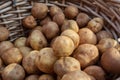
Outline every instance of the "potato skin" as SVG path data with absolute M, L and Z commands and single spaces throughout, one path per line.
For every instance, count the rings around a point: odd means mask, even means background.
M 2 54 L 1 57 L 3 60 L 5 64 L 18 63 L 20 63 L 22 60 L 22 55 L 19 49 L 17 48 L 11 48 L 9 49 Z
M 56 56 L 61 57 L 63 57 L 71 55 L 74 50 L 75 47 L 73 42 L 69 37 L 63 36 L 60 36 L 56 37 L 56 38 L 52 44 L 52 47 L 54 51 Z
M 52 17 L 56 15 L 57 13 L 62 12 L 61 8 L 60 8 L 57 6 L 54 6 L 50 7 L 50 14 Z
M 10 65 L 6 66 L 2 73 L 2 79 L 5 80 L 23 80 L 25 76 L 25 72 L 22 66 L 16 63 L 11 63 L 13 64 L 8 64 Z
M 39 75 L 33 75 L 35 74 L 31 75 L 25 78 L 25 80 L 38 80 L 39 79 Z
M 45 17 L 41 22 L 40 20 L 40 25 L 42 25 L 42 26 L 46 24 L 51 21 L 51 20 L 50 16 Z
M 80 62 L 81 66 L 82 69 L 90 65 L 95 64 L 99 57 L 99 53 L 97 47 L 95 45 L 89 44 L 82 44 L 81 46 L 80 44 L 73 54 L 74 59 L 75 58 Z
M 3 66 L 3 62 L 1 58 L 0 59 L 0 70 Z
M 56 80 L 53 78 L 54 77 L 48 74 L 44 74 L 40 76 L 39 79 L 40 80 Z
M 78 60 L 72 57 L 62 57 L 56 61 L 54 65 L 54 70 L 57 75 L 61 77 L 65 74 L 70 72 L 80 70 L 81 69 L 80 64 Z

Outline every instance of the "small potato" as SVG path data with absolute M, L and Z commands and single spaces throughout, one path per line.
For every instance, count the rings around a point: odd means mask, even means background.
M 46 17 L 41 21 L 40 20 L 40 25 L 44 25 L 51 21 L 51 18 L 48 16 Z
M 118 46 L 118 42 L 116 40 L 109 38 L 103 38 L 105 39 L 101 39 L 97 45 L 98 48 L 101 54 L 102 54 L 108 49 L 113 47 L 117 47 Z
M 67 6 L 64 11 L 65 15 L 67 18 L 72 19 L 76 17 L 78 15 L 79 11 L 77 7 L 73 6 Z
M 64 31 L 61 33 L 61 36 L 66 36 L 72 39 L 74 43 L 75 47 L 76 48 L 79 44 L 80 39 L 79 35 L 74 31 L 69 29 Z
M 55 61 L 56 63 L 57 58 L 54 54 L 53 49 L 51 48 L 46 47 L 48 48 L 44 48 L 40 50 L 40 52 L 37 57 L 35 62 L 36 66 L 40 69 L 39 70 L 45 73 L 53 73 L 53 68 Z
M 89 66 L 84 69 L 84 73 L 85 72 L 89 75 L 93 76 L 96 80 L 106 80 L 105 77 L 105 73 L 103 69 L 99 66 L 91 65 L 93 66 Z
M 73 71 L 68 73 L 63 76 L 61 80 L 91 80 L 91 77 L 90 79 L 89 74 L 88 76 L 85 72 L 81 71 L 77 70 L 79 71 Z
M 23 47 L 25 46 L 19 48 L 19 49 L 23 57 L 27 56 L 32 50 L 31 48 L 27 47 Z
M 80 31 L 79 30 L 79 27 L 76 22 L 77 21 L 72 20 L 68 20 L 64 22 L 61 28 L 61 31 L 63 31 L 67 29 L 70 29 L 75 31 L 76 32 Z
M 35 74 L 31 75 L 25 78 L 25 80 L 39 80 L 39 75 L 33 75 Z
M 47 39 L 51 39 L 57 36 L 59 32 L 59 28 L 57 24 L 55 22 L 51 21 L 52 22 L 49 22 L 44 25 L 43 24 L 42 31 L 46 37 Z
M 44 19 L 42 18 L 46 17 L 48 10 L 48 9 L 47 5 L 46 5 L 42 3 L 34 3 L 34 4 L 32 8 L 31 12 L 34 17 L 38 19 Z
M 24 80 L 25 74 L 25 72 L 22 66 L 16 63 L 11 63 L 13 64 L 8 64 L 10 65 L 6 66 L 2 73 L 2 79 L 5 80 Z
M 80 29 L 78 33 L 80 37 L 80 44 L 86 44 L 84 43 L 92 44 L 96 44 L 97 42 L 97 37 L 96 36 L 90 29 L 86 28 L 81 28 L 83 29 Z
M 113 38 L 113 35 L 110 33 L 104 30 L 102 30 L 97 33 L 96 34 L 98 42 L 99 41 L 102 39 L 107 38 Z
M 47 41 L 45 37 L 44 36 L 41 31 L 37 30 L 33 30 L 35 31 L 32 31 L 31 35 L 29 37 L 30 46 L 34 49 L 36 50 L 40 50 L 42 48 L 47 46 Z
M 53 17 L 53 21 L 57 23 L 59 26 L 63 25 L 63 24 L 65 20 L 65 15 L 61 12 L 58 13 L 54 15 L 56 16 Z
M 35 66 L 35 61 L 39 53 L 39 51 L 33 50 L 35 51 L 31 51 L 27 56 L 23 58 L 22 64 L 26 72 L 29 74 L 37 73 L 39 71 L 36 65 Z
M 12 43 L 9 41 L 4 41 L 0 42 L 0 56 L 7 50 L 14 47 L 13 43 Z
M 97 33 L 98 32 L 103 28 L 104 22 L 102 18 L 97 18 L 99 17 L 95 18 L 94 18 L 88 22 L 87 28 L 91 29 L 94 33 Z
M 81 27 L 85 27 L 89 21 L 90 19 L 90 17 L 85 13 L 79 13 L 76 19 L 76 21 L 81 29 Z
M 22 60 L 22 55 L 19 49 L 17 48 L 11 48 L 9 49 L 2 54 L 1 57 L 3 60 L 5 64 L 18 63 L 20 63 Z
M 75 58 L 80 62 L 82 69 L 90 65 L 95 64 L 99 57 L 99 53 L 97 47 L 95 45 L 89 44 L 82 44 L 81 46 L 80 44 L 73 54 L 74 59 Z
M 53 6 L 51 7 L 50 8 L 50 14 L 52 17 L 56 15 L 57 13 L 62 12 L 62 9 L 57 6 Z
M 39 79 L 40 80 L 56 80 L 53 78 L 54 77 L 48 74 L 44 74 L 40 76 Z
M 54 51 L 56 56 L 61 57 L 63 57 L 71 55 L 75 48 L 74 42 L 72 41 L 73 40 L 68 37 L 64 36 L 59 36 L 57 37 L 56 38 L 52 44 L 52 47 Z
M 79 71 L 81 69 L 80 64 L 78 60 L 72 57 L 63 57 L 61 58 L 55 62 L 54 66 L 54 70 L 57 75 L 61 77 L 65 74 L 73 71 L 77 71 L 78 70 Z
M 15 47 L 19 47 L 17 48 L 21 47 L 26 46 L 26 37 L 21 37 L 17 39 L 16 39 L 14 43 Z
M 0 41 L 4 41 L 8 39 L 10 33 L 8 29 L 0 25 Z
M 32 28 L 36 27 L 37 23 L 34 17 L 32 16 L 27 16 L 27 17 L 23 19 L 23 25 L 24 27 L 32 29 Z

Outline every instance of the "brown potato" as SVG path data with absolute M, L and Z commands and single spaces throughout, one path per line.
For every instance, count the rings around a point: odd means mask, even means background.
M 27 56 L 32 50 L 31 48 L 27 47 L 23 47 L 25 46 L 19 48 L 19 49 L 23 57 Z
M 42 48 L 47 46 L 47 41 L 45 37 L 44 36 L 41 31 L 37 30 L 33 30 L 35 31 L 32 31 L 31 35 L 29 37 L 30 46 L 34 49 L 36 50 L 40 50 Z
M 3 66 L 3 62 L 1 58 L 0 59 L 0 70 Z
M 48 47 L 46 48 L 44 48 L 40 50 L 40 52 L 37 57 L 35 63 L 37 67 L 38 67 L 40 71 L 47 73 L 53 73 L 53 68 L 55 61 L 56 63 L 57 58 L 54 54 L 53 49 Z
M 88 76 L 85 72 L 81 71 L 73 71 L 71 72 L 70 72 L 64 75 L 61 80 L 91 80 L 91 77 L 90 79 L 89 74 Z
M 118 50 L 114 48 L 110 48 L 106 50 L 103 54 L 101 58 L 101 64 L 104 69 L 108 72 L 116 74 L 120 74 L 120 54 Z
M 79 71 L 81 69 L 80 64 L 78 60 L 72 57 L 61 57 L 60 59 L 55 62 L 54 66 L 54 70 L 57 75 L 61 77 L 65 74 L 73 71 L 77 71 L 78 70 Z
M 22 60 L 22 55 L 19 49 L 17 48 L 11 48 L 9 49 L 2 54 L 1 57 L 3 60 L 5 64 L 18 63 L 20 63 Z
M 24 80 L 25 74 L 25 72 L 22 66 L 16 63 L 11 63 L 13 64 L 8 64 L 10 65 L 6 66 L 2 73 L 2 79 L 5 80 Z
M 87 28 L 91 29 L 94 33 L 96 33 L 100 31 L 103 27 L 104 23 L 103 19 L 101 18 L 95 17 L 97 18 L 94 18 L 88 22 Z
M 27 56 L 23 58 L 22 64 L 26 72 L 29 74 L 37 73 L 39 71 L 36 65 L 35 66 L 35 61 L 39 53 L 39 51 L 33 50 L 35 51 L 31 51 Z
M 53 6 L 51 7 L 50 8 L 50 14 L 52 17 L 56 15 L 57 13 L 62 12 L 62 9 L 57 6 Z
M 41 21 L 40 20 L 40 25 L 44 25 L 51 21 L 51 18 L 48 16 L 46 17 Z
M 85 27 L 89 21 L 90 19 L 90 17 L 85 13 L 79 13 L 76 19 L 76 21 L 81 29 L 81 27 Z
M 23 19 L 23 25 L 24 27 L 32 29 L 32 28 L 36 27 L 37 23 L 34 17 L 32 16 L 27 16 L 27 17 Z
M 47 15 L 48 9 L 47 5 L 46 5 L 42 3 L 34 3 L 33 7 L 32 8 L 31 12 L 34 17 L 38 19 L 42 19 Z
M 33 75 L 35 74 L 31 75 L 25 78 L 25 80 L 39 80 L 39 75 Z
M 72 39 L 74 43 L 75 47 L 76 48 L 79 44 L 80 39 L 79 35 L 74 31 L 69 29 L 64 31 L 61 33 L 61 36 L 66 36 Z
M 89 75 L 93 76 L 96 80 L 106 80 L 105 77 L 106 74 L 105 73 L 103 69 L 99 66 L 98 66 L 93 65 L 89 66 L 84 69 L 84 73 L 85 72 Z
M 99 57 L 99 53 L 97 47 L 95 45 L 89 44 L 82 44 L 81 46 L 80 44 L 78 48 L 77 48 L 73 54 L 74 59 L 75 58 L 80 62 L 82 69 L 93 64 L 95 64 Z
M 16 39 L 14 43 L 15 47 L 19 47 L 17 48 L 21 47 L 26 46 L 26 39 L 28 38 L 24 37 L 19 37 L 21 38 Z
M 52 47 L 54 51 L 56 56 L 63 57 L 71 55 L 75 48 L 74 42 L 72 41 L 73 40 L 68 37 L 64 36 L 60 36 L 56 37 L 56 38 L 52 44 Z
M 9 30 L 1 25 L 0 26 L 0 41 L 4 41 L 8 39 L 10 33 Z
M 102 30 L 97 33 L 96 34 L 98 42 L 99 41 L 102 39 L 107 38 L 113 38 L 113 35 L 111 33 L 104 30 Z
M 73 6 L 67 6 L 64 11 L 65 15 L 67 18 L 72 19 L 76 17 L 78 15 L 79 11 L 77 7 Z
M 102 54 L 108 49 L 113 47 L 117 47 L 118 46 L 118 42 L 116 40 L 109 38 L 103 38 L 105 39 L 101 39 L 97 45 L 98 48 L 101 54 Z
M 97 37 L 96 36 L 90 29 L 86 28 L 81 28 L 83 29 L 80 29 L 78 33 L 80 37 L 80 44 L 88 43 L 89 44 L 96 44 L 97 42 Z
M 57 36 L 59 32 L 59 28 L 57 24 L 55 22 L 51 21 L 52 22 L 49 22 L 44 25 L 43 24 L 42 31 L 46 37 L 47 39 L 51 39 Z
M 48 74 L 44 74 L 40 76 L 39 79 L 40 80 L 56 80 L 53 78 L 54 77 Z
M 79 27 L 76 22 L 77 21 L 72 20 L 68 20 L 64 22 L 61 28 L 61 31 L 63 31 L 67 29 L 70 29 L 75 31 L 76 32 L 80 31 L 79 30 Z
M 12 43 L 9 41 L 4 41 L 0 42 L 0 56 L 7 50 L 14 47 L 13 43 Z

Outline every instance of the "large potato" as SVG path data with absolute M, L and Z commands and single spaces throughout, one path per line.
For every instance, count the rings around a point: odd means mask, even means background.
M 54 70 L 57 75 L 61 77 L 65 74 L 70 72 L 80 70 L 81 69 L 80 64 L 78 60 L 72 57 L 63 57 L 61 58 L 55 62 L 54 66 Z
M 40 80 L 56 80 L 53 78 L 54 77 L 48 74 L 44 74 L 40 76 L 39 79 Z
M 68 37 L 64 36 L 59 36 L 57 37 L 56 38 L 53 42 L 52 45 L 52 47 L 54 51 L 56 56 L 63 57 L 71 55 L 75 48 L 74 42 L 72 41 L 73 40 Z
M 5 80 L 24 80 L 25 74 L 25 72 L 22 66 L 16 63 L 11 63 L 13 64 L 8 64 L 10 65 L 6 66 L 2 73 L 2 79 Z
M 1 57 L 3 60 L 5 64 L 18 63 L 20 63 L 22 60 L 22 55 L 19 49 L 17 48 L 11 48 L 9 49 L 2 54 Z
M 35 51 L 31 51 L 27 56 L 23 58 L 22 64 L 25 70 L 28 74 L 37 73 L 38 71 L 38 69 L 36 65 L 35 66 L 35 61 L 39 53 L 39 51 L 33 50 Z
M 31 75 L 27 77 L 26 76 L 25 80 L 39 80 L 39 75 Z
M 84 68 L 90 65 L 95 64 L 99 57 L 99 53 L 97 47 L 95 45 L 89 44 L 81 44 L 83 45 L 79 45 L 79 46 L 75 51 L 73 54 L 73 57 L 77 59 L 80 63 L 82 68 Z
M 36 50 L 40 50 L 42 48 L 47 46 L 47 41 L 43 34 L 41 34 L 43 33 L 38 30 L 33 30 L 35 31 L 32 31 L 31 35 L 29 37 L 29 41 L 32 48 Z
M 57 58 L 54 54 L 54 52 L 52 48 L 46 47 L 48 48 L 44 48 L 40 50 L 40 52 L 37 57 L 35 63 L 37 67 L 38 67 L 40 71 L 47 73 L 53 73 L 53 68 L 55 61 L 56 63 Z

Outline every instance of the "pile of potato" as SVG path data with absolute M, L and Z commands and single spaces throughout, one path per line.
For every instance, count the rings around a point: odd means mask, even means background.
M 78 11 L 80 10 L 74 6 L 67 6 L 66 8 L 62 9 L 60 7 L 56 6 L 49 7 L 42 3 L 35 3 L 33 6 L 31 11 L 32 15 L 28 16 L 27 17 L 23 19 L 23 26 L 27 29 L 31 30 L 28 37 L 21 37 L 15 40 L 13 43 L 7 40 L 10 33 L 6 28 L 1 25 L 0 28 L 0 76 L 1 80 L 110 80 L 108 75 L 111 74 L 120 74 L 120 55 L 119 50 L 120 52 L 119 44 L 115 39 L 114 41 L 112 34 L 108 32 L 103 29 L 104 24 L 104 20 L 102 18 L 96 17 L 95 17 L 91 19 L 86 13 Z

